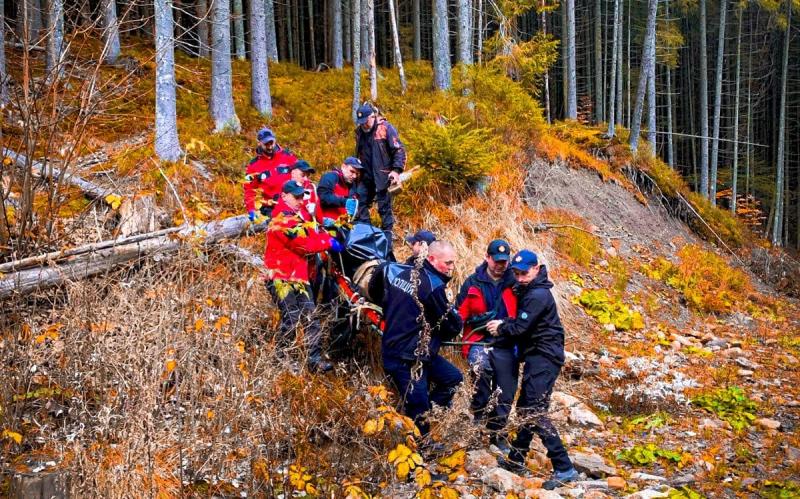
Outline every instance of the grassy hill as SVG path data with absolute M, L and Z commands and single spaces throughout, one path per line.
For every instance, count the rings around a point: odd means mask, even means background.
M 620 495 L 657 486 L 637 471 L 662 476 L 676 498 L 744 494 L 785 497 L 798 493 L 800 393 L 793 381 L 798 368 L 800 313 L 794 300 L 775 293 L 738 262 L 759 245 L 738 221 L 691 195 L 682 179 L 655 158 L 631 158 L 623 137 L 607 140 L 598 129 L 575 123 L 545 124 L 537 102 L 526 89 L 491 68 L 457 72 L 452 93 L 432 92 L 430 66 L 408 65 L 409 91 L 402 97 L 396 71 L 382 71 L 378 106 L 398 129 L 410 152 L 409 163 L 424 169 L 397 198 L 398 234 L 426 227 L 454 243 L 459 256 L 455 279 L 459 284 L 482 259 L 488 240 L 504 236 L 516 250 L 527 246 L 541 254 L 549 266 L 567 335 L 568 362 L 556 390 L 574 396 L 599 418 L 600 425 L 576 422 L 570 398 L 554 396 L 555 419 L 572 452 L 600 456 L 625 483 L 602 493 Z M 530 456 L 534 476 L 504 492 L 477 466 L 475 450 L 487 447 L 487 438 L 472 427 L 468 407 L 470 386 L 462 387 L 451 410 L 435 412 L 433 436 L 449 449 L 444 459 L 427 459 L 410 484 L 396 455 L 418 444 L 410 422 L 398 414 L 380 369 L 378 338 L 366 331 L 329 376 L 297 372 L 275 344 L 276 312 L 256 270 L 223 252 L 187 244 L 180 252 L 2 305 L 0 352 L 4 382 L 0 388 L 0 444 L 8 489 L 13 471 L 66 472 L 75 495 L 114 497 L 307 494 L 327 497 L 492 495 L 500 492 L 532 497 L 549 468 L 539 447 Z M 153 198 L 166 225 L 215 219 L 244 211 L 240 181 L 259 127 L 269 124 L 283 144 L 321 171 L 338 164 L 354 148 L 351 116 L 351 72 L 308 72 L 284 63 L 270 66 L 275 116 L 267 123 L 249 108 L 248 63 L 234 62 L 235 101 L 243 133 L 213 135 L 207 108 L 209 64 L 178 55 L 178 129 L 187 160 L 159 165 L 152 154 L 152 51 L 137 45 L 128 52 L 138 69 L 104 69 L 108 81 L 124 80 L 125 91 L 107 102 L 80 142 L 80 155 L 104 151 L 109 159 L 79 173 L 100 183 L 112 183 L 125 199 Z M 54 244 L 67 245 L 112 237 L 118 229 L 119 212 L 66 189 L 59 191 Z M 22 136 L 23 126 L 5 119 L 2 132 L 9 148 Z M 259 255 L 264 236 L 250 236 L 237 243 Z M 448 479 L 431 483 L 426 471 L 444 473 Z M 47 218 L 48 204 L 37 203 L 37 217 Z M 467 368 L 454 350 L 446 355 Z M 703 218 L 685 215 L 689 206 Z

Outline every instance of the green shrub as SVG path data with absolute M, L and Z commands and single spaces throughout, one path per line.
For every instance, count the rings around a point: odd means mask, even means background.
M 757 403 L 749 398 L 741 388 L 734 386 L 723 389 L 718 389 L 714 393 L 701 395 L 691 400 L 693 404 L 715 414 L 721 419 L 727 421 L 736 431 L 740 431 L 750 425 L 756 418 L 755 414 L 758 408 Z
M 626 461 L 632 464 L 645 466 L 656 462 L 660 460 L 663 460 L 677 464 L 684 462 L 687 458 L 685 454 L 681 451 L 674 451 L 661 448 L 654 444 L 650 443 L 642 446 L 638 445 L 621 451 L 617 454 L 616 458 L 620 460 Z
M 408 132 L 409 142 L 414 144 L 414 159 L 423 169 L 423 174 L 416 177 L 414 187 L 428 189 L 433 188 L 441 194 L 448 194 L 455 200 L 467 194 L 484 180 L 494 160 L 494 140 L 488 129 L 478 128 L 464 122 L 454 121 L 443 125 L 433 122 L 423 122 L 419 127 Z
M 576 303 L 581 305 L 589 315 L 596 318 L 602 324 L 613 324 L 617 330 L 625 330 L 642 329 L 644 326 L 644 320 L 640 313 L 632 310 L 618 299 L 611 298 L 605 290 L 600 289 L 598 290 L 584 290 L 576 300 Z

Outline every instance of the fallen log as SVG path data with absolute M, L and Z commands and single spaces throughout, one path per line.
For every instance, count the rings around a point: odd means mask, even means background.
M 42 163 L 31 159 L 32 170 L 34 174 L 40 177 L 50 176 L 52 178 L 58 179 L 78 188 L 88 197 L 99 200 L 111 204 L 106 198 L 119 201 L 122 197 L 113 191 L 113 189 L 104 187 L 86 180 L 79 176 L 71 173 L 67 173 L 56 167 L 49 167 Z M 3 149 L 3 155 L 9 158 L 13 161 L 20 167 L 25 167 L 28 160 L 25 155 L 17 153 L 8 149 Z
M 185 244 L 193 244 L 201 246 L 211 246 L 223 240 L 242 236 L 245 232 L 254 233 L 264 231 L 267 225 L 266 221 L 254 226 L 244 214 L 217 221 L 213 221 L 199 226 L 176 228 L 181 230 L 166 229 L 153 237 L 154 233 L 144 234 L 121 240 L 95 243 L 94 247 L 83 252 L 59 258 L 58 263 L 19 270 L 0 278 L 0 299 L 28 294 L 36 290 L 57 286 L 103 273 L 119 265 L 176 251 Z M 49 260 L 43 255 L 35 258 Z

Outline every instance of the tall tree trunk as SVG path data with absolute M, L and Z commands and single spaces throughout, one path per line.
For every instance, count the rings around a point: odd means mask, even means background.
M 181 153 L 177 131 L 176 100 L 176 86 L 174 72 L 174 46 L 172 6 L 172 0 L 154 0 L 154 17 L 156 60 L 155 109 L 155 153 L 162 161 L 177 161 L 180 157 Z
M 774 217 L 772 225 L 772 232 L 771 243 L 776 246 L 782 246 L 784 242 L 783 238 L 784 208 L 784 186 L 785 178 L 784 165 L 785 161 L 786 101 L 788 70 L 789 49 L 791 37 L 792 0 L 787 0 L 787 24 L 783 50 L 778 130 L 778 136 L 776 174 L 776 183 L 774 201 Z
M 603 104 L 605 91 L 603 87 L 604 76 L 603 53 L 602 20 L 602 13 L 601 0 L 594 0 L 594 70 L 595 74 L 594 85 L 595 89 L 594 118 L 596 123 L 602 122 L 604 117 L 604 108 Z
M 343 45 L 342 18 L 342 0 L 331 0 L 333 5 L 333 22 L 332 28 L 333 42 L 332 53 L 333 67 L 336 69 L 342 69 L 344 64 Z
M 197 35 L 199 40 L 198 45 L 198 53 L 199 57 L 206 58 L 210 57 L 209 32 L 209 17 L 208 0 L 197 0 L 195 6 L 195 14 L 197 18 Z
M 627 43 L 627 80 L 626 84 L 627 90 L 626 122 L 628 128 L 631 128 L 632 110 L 632 94 L 631 90 L 632 80 L 632 63 L 631 52 L 632 48 L 631 37 L 631 30 L 633 22 L 631 14 L 631 10 L 633 2 L 629 0 L 628 5 Z
M 577 89 L 576 66 L 575 27 L 575 0 L 566 0 L 566 31 L 567 37 L 566 41 L 567 49 L 567 97 L 566 118 L 571 119 L 577 119 Z
M 707 44 L 706 21 L 707 17 L 706 10 L 706 0 L 699 0 L 700 16 L 700 95 L 700 132 L 701 138 L 700 159 L 700 190 L 702 195 L 707 198 L 709 197 L 709 138 L 708 115 L 708 81 Z
M 275 12 L 273 0 L 264 0 L 265 23 L 267 51 L 268 60 L 274 62 L 278 62 L 279 58 L 275 21 Z
M 233 0 L 233 25 L 235 53 L 237 59 L 244 60 L 246 55 L 245 52 L 244 25 L 243 0 Z
M 8 102 L 7 79 L 6 65 L 5 48 L 5 44 L 4 42 L 0 49 L 0 109 L 3 109 Z M 0 40 L 5 40 L 5 25 L 4 4 L 4 0 L 0 0 Z M 0 140 L 2 140 L 2 130 L 0 130 Z
M 294 27 L 293 22 L 293 14 L 292 5 L 293 1 L 289 0 L 286 6 L 286 33 L 288 56 L 289 61 L 297 64 L 297 60 L 295 56 L 294 41 L 293 31 Z
M 478 63 L 482 65 L 483 34 L 484 36 L 484 0 L 477 0 L 478 4 L 477 19 L 477 45 Z M 546 86 L 548 83 L 549 78 L 546 74 Z M 549 106 L 549 94 L 547 100 Z
M 46 55 L 46 72 L 49 78 L 60 79 L 63 74 L 63 68 L 62 61 L 64 46 L 64 7 L 63 0 L 49 0 L 48 11 L 49 22 L 47 50 Z
M 407 89 L 407 85 L 399 42 L 399 38 L 394 0 L 388 0 L 391 26 L 393 39 L 395 63 L 398 68 L 399 76 L 401 87 L 401 94 L 405 95 Z
M 721 112 L 722 90 L 722 84 L 724 65 L 725 32 L 726 24 L 727 0 L 720 0 L 720 22 L 716 67 L 715 94 L 713 124 L 713 136 L 710 167 L 709 197 L 712 204 L 716 205 L 716 199 L 718 168 L 719 145 Z
M 269 84 L 268 61 L 268 55 L 266 27 L 265 2 L 261 0 L 250 0 L 249 24 L 250 32 L 251 76 L 251 103 L 261 116 L 270 118 L 272 114 L 272 108 Z
M 549 70 L 546 70 L 544 77 L 544 96 L 545 104 L 546 120 L 548 124 L 552 123 L 551 111 L 550 98 Z M 547 23 L 546 12 L 542 10 L 541 15 L 541 27 L 543 35 L 547 35 Z M 544 5 L 544 0 L 543 1 L 543 7 Z M 481 0 L 477 0 L 480 2 Z
M 413 57 L 415 61 L 421 60 L 421 29 L 420 0 L 412 0 L 412 12 L 413 34 Z
M 361 28 L 362 24 L 361 7 L 361 0 L 351 0 L 352 22 L 352 27 L 353 31 L 352 38 L 353 48 L 352 46 L 353 82 L 352 118 L 354 123 L 356 122 L 356 115 L 360 102 L 361 74 L 361 60 L 360 56 L 361 52 Z
M 447 90 L 451 88 L 451 74 L 450 59 L 447 0 L 432 0 L 433 16 L 433 63 L 434 87 L 439 90 Z
M 735 68 L 735 86 L 734 109 L 733 154 L 732 177 L 732 193 L 730 209 L 733 214 L 736 214 L 737 210 L 738 180 L 739 144 L 739 122 L 741 63 L 741 42 L 742 22 L 744 15 L 744 11 L 740 8 L 737 29 L 736 57 Z
M 619 49 L 618 45 L 620 28 L 619 22 L 620 12 L 620 6 L 621 0 L 614 0 L 613 29 L 612 37 L 613 39 L 612 46 L 611 69 L 611 82 L 608 103 L 609 101 L 608 125 L 607 134 L 610 138 L 615 136 L 616 101 L 617 85 L 617 70 Z
M 630 135 L 630 146 L 634 153 L 637 151 L 639 139 L 641 123 L 648 80 L 651 73 L 651 64 L 654 68 L 655 63 L 654 54 L 655 35 L 657 6 L 657 0 L 648 0 L 648 12 L 647 23 L 642 54 L 642 59 L 632 120 Z
M 310 53 L 309 51 L 310 56 L 309 61 L 311 69 L 315 69 L 317 67 L 316 58 L 316 49 L 314 23 L 314 17 L 313 0 L 307 0 L 308 12 L 309 41 Z
M 672 168 L 674 168 L 675 161 L 674 154 L 673 131 L 673 108 L 672 85 L 671 79 L 672 77 L 671 69 L 667 65 L 666 70 L 667 115 L 666 118 L 667 121 L 666 126 L 666 154 L 667 164 Z
M 368 0 L 361 0 L 361 27 L 360 31 L 361 35 L 360 43 L 361 51 L 361 66 L 368 68 L 369 66 L 369 40 L 368 17 L 369 9 Z
M 230 130 L 238 132 L 240 128 L 240 122 L 235 112 L 232 91 L 231 39 L 230 34 L 230 7 L 229 0 L 213 0 L 212 39 L 212 63 L 210 107 L 211 115 L 215 125 L 215 132 Z
M 568 37 L 567 22 L 567 12 L 568 6 L 566 0 L 560 1 L 561 9 L 560 32 L 560 40 L 562 67 L 561 76 L 562 74 L 562 105 L 565 118 L 566 117 L 568 105 L 569 73 Z
M 615 98 L 617 103 L 615 105 L 616 111 L 615 123 L 622 124 L 623 114 L 623 33 L 621 25 L 619 29 L 617 45 L 617 62 L 618 60 L 616 77 L 617 85 L 617 89 Z M 619 16 L 621 24 L 624 15 L 621 0 L 614 0 L 620 2 Z
M 375 21 L 375 15 L 374 0 L 366 0 L 367 10 L 368 49 L 369 77 L 371 101 L 376 102 L 378 98 L 378 82 L 376 54 Z
M 119 29 L 116 8 L 116 0 L 103 0 L 102 4 L 103 12 L 103 36 L 105 44 L 105 48 L 104 61 L 108 64 L 115 64 L 121 52 L 119 34 Z
M 351 2 L 348 0 L 341 0 L 343 3 L 342 13 L 343 17 L 343 42 L 344 60 L 349 63 L 352 63 L 352 36 L 351 21 L 352 17 L 351 12 Z
M 651 147 L 653 155 L 656 156 L 657 148 L 657 129 L 656 116 L 657 110 L 656 79 L 656 61 L 655 32 L 653 36 L 653 41 L 650 45 L 650 57 L 651 61 L 648 67 L 648 81 L 647 85 L 648 89 L 647 93 L 648 99 L 648 141 Z
M 458 30 L 458 62 L 462 64 L 469 65 L 473 64 L 472 47 L 472 0 L 458 0 L 458 17 L 459 21 Z
M 751 97 L 752 89 L 752 51 L 748 51 L 748 68 L 747 72 L 748 76 L 747 85 L 747 126 L 746 135 L 747 141 L 745 163 L 746 174 L 745 175 L 745 195 L 746 199 L 749 199 L 751 182 L 751 167 L 752 143 L 753 139 L 752 134 L 752 101 Z

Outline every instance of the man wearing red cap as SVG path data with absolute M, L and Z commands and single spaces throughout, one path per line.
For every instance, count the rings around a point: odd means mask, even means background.
M 343 250 L 341 243 L 327 233 L 316 230 L 316 224 L 303 206 L 304 188 L 293 180 L 289 180 L 284 184 L 280 198 L 272 213 L 272 217 L 267 232 L 267 244 L 264 256 L 264 264 L 267 270 L 267 288 L 281 314 L 280 331 L 280 342 L 285 345 L 290 342 L 298 327 L 302 323 L 305 341 L 308 352 L 308 366 L 313 370 L 324 372 L 329 370 L 333 367 L 322 358 L 322 341 L 320 324 L 314 313 L 315 309 L 309 278 L 311 262 L 309 257 L 327 250 L 338 252 Z
M 256 217 L 256 199 L 259 193 L 261 194 L 260 211 L 263 216 L 267 216 L 278 201 L 278 197 L 285 182 L 290 179 L 290 168 L 298 159 L 289 151 L 277 145 L 274 133 L 269 128 L 262 128 L 257 135 L 258 145 L 256 149 L 256 155 L 247 166 L 243 185 L 245 205 L 250 221 L 254 221 Z

